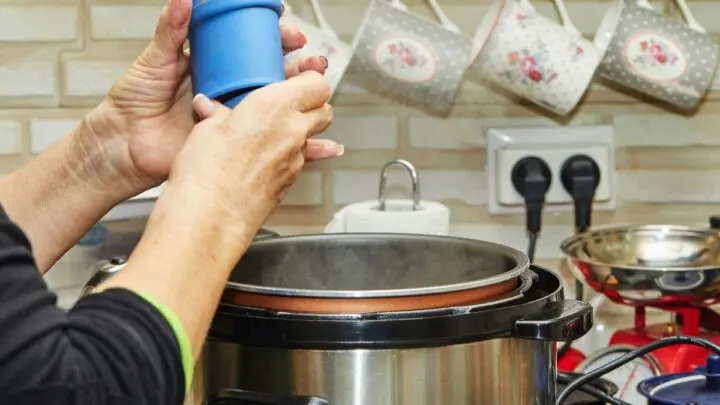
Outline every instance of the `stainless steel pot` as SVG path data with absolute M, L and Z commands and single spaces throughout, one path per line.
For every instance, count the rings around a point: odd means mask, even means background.
M 280 238 L 254 243 L 231 276 L 230 289 L 281 297 L 294 296 L 301 300 L 314 300 L 315 312 L 282 311 L 249 305 L 222 304 L 214 319 L 193 386 L 193 403 L 220 404 L 446 405 L 555 405 L 555 341 L 575 340 L 585 334 L 592 325 L 592 310 L 587 303 L 564 300 L 561 280 L 552 272 L 534 266 L 528 270 L 527 257 L 516 251 L 482 241 L 446 237 L 376 234 L 340 234 Z M 403 296 L 430 303 L 434 295 L 497 284 L 516 277 L 519 285 L 510 292 L 475 303 L 401 311 L 351 313 L 328 311 L 325 307 L 339 296 L 347 300 Z
M 602 293 L 616 301 L 631 305 L 648 305 L 670 303 L 683 303 L 702 306 L 712 304 L 720 300 L 720 233 L 717 229 L 669 225 L 642 225 L 600 228 L 568 238 L 560 245 L 567 258 L 569 266 L 576 278 L 596 291 Z
M 110 278 L 124 267 L 128 257 L 141 237 L 145 222 L 139 223 L 143 226 L 138 227 L 136 220 L 130 231 L 122 233 L 118 232 L 110 233 L 114 238 L 108 238 L 108 241 L 102 246 L 101 255 L 96 254 L 96 256 L 110 258 L 109 260 L 97 260 L 92 270 L 91 277 L 82 289 L 81 295 L 88 295 L 100 284 Z M 277 233 L 266 229 L 262 229 L 256 234 L 255 240 L 262 240 L 279 236 Z

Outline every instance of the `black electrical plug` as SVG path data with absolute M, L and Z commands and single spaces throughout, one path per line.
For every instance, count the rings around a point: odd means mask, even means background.
M 575 227 L 578 232 L 584 232 L 588 230 L 591 224 L 592 218 L 592 207 L 596 190 L 600 182 L 601 176 L 600 168 L 594 159 L 586 155 L 574 155 L 569 158 L 563 163 L 560 174 L 562 183 L 565 190 L 572 196 L 574 204 L 575 220 Z M 575 286 L 576 290 L 576 299 L 582 300 L 584 296 L 584 286 L 580 280 L 576 280 Z
M 595 160 L 588 156 L 584 155 L 574 155 L 569 158 L 563 163 L 560 174 L 563 187 L 572 196 L 574 204 L 575 220 L 575 227 L 578 232 L 584 232 L 588 230 L 590 226 L 592 218 L 592 206 L 596 190 L 599 185 L 601 177 L 600 169 Z
M 527 254 L 531 262 L 533 261 L 536 242 L 541 229 L 542 213 L 545 202 L 545 197 L 551 185 L 552 179 L 552 173 L 550 168 L 546 162 L 540 158 L 535 156 L 529 156 L 523 158 L 514 165 L 511 172 L 511 181 L 516 191 L 524 197 L 526 209 L 526 228 L 528 232 L 530 241 Z

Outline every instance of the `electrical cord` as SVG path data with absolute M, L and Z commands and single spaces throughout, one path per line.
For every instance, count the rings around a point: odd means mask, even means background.
M 588 384 L 578 387 L 578 390 L 584 392 L 593 397 L 599 400 L 603 401 L 603 403 L 614 405 L 627 405 L 626 402 L 614 397 L 611 395 L 600 389 Z M 563 384 L 569 384 L 579 377 L 575 377 L 567 374 L 562 373 L 558 373 L 557 378 L 557 382 Z
M 636 358 L 644 356 L 651 352 L 665 347 L 682 344 L 688 344 L 698 346 L 720 355 L 720 346 L 705 339 L 689 336 L 673 336 L 658 340 L 647 345 L 632 351 L 625 355 L 585 374 L 585 375 L 576 379 L 568 385 L 558 397 L 555 405 L 563 405 L 571 393 L 593 380 L 601 377 L 607 373 L 615 370 L 623 366 Z M 633 405 L 625 402 L 620 402 L 619 405 Z
M 538 236 L 539 234 L 535 232 L 531 232 L 528 236 L 528 244 L 527 255 L 529 259 L 530 263 L 533 263 L 535 254 Z
M 598 165 L 591 157 L 584 155 L 575 155 L 568 158 L 562 165 L 560 175 L 563 187 L 572 197 L 574 205 L 574 210 L 575 228 L 578 233 L 586 232 L 590 227 L 592 218 L 592 206 L 596 190 L 599 185 L 601 173 Z M 581 281 L 576 279 L 575 282 L 575 298 L 579 301 L 583 301 L 584 295 L 584 287 Z M 573 342 L 569 341 L 564 343 L 557 351 L 557 357 L 559 358 L 568 353 L 572 346 Z

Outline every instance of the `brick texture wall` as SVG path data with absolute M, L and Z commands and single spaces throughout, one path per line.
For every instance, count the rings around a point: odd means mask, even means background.
M 410 159 L 420 170 L 423 198 L 440 200 L 451 206 L 455 233 L 497 241 L 524 249 L 523 216 L 489 216 L 486 207 L 484 132 L 489 127 L 612 124 L 616 130 L 619 207 L 616 211 L 596 213 L 595 224 L 659 222 L 704 225 L 707 216 L 720 210 L 720 79 L 696 117 L 675 115 L 655 106 L 596 83 L 576 115 L 559 121 L 548 117 L 535 108 L 468 80 L 463 86 L 451 119 L 438 119 L 385 101 L 345 83 L 335 98 L 337 120 L 325 136 L 345 143 L 347 155 L 331 162 L 310 165 L 268 225 L 277 229 L 295 232 L 318 230 L 342 204 L 376 197 L 379 167 L 396 156 Z M 6 173 L 23 164 L 74 127 L 81 116 L 99 100 L 151 37 L 163 0 L 0 0 L 0 173 Z M 330 22 L 348 42 L 360 23 L 367 0 L 320 0 Z M 537 257 L 548 263 L 557 263 L 559 242 L 571 232 L 571 214 L 547 215 Z M 467 33 L 471 35 L 491 0 L 440 0 L 449 16 Z M 567 0 L 571 17 L 582 32 L 591 37 L 610 2 L 602 0 Z M 692 10 L 710 32 L 720 34 L 720 2 L 688 0 Z M 408 187 L 401 173 L 393 173 L 390 179 L 390 195 L 407 195 Z M 671 0 L 654 0 L 653 5 L 673 15 L 679 15 Z M 290 0 L 296 13 L 312 18 L 305 0 Z M 419 0 L 407 0 L 413 10 L 430 17 L 430 10 Z M 534 2 L 546 16 L 557 18 L 550 1 Z

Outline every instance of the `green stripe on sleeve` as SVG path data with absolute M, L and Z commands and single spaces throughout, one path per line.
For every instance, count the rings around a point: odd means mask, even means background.
M 194 367 L 190 342 L 184 327 L 177 316 L 168 308 L 150 296 L 144 293 L 133 291 L 136 294 L 144 299 L 161 313 L 170 325 L 179 345 L 185 380 L 186 393 L 189 392 L 193 376 Z

